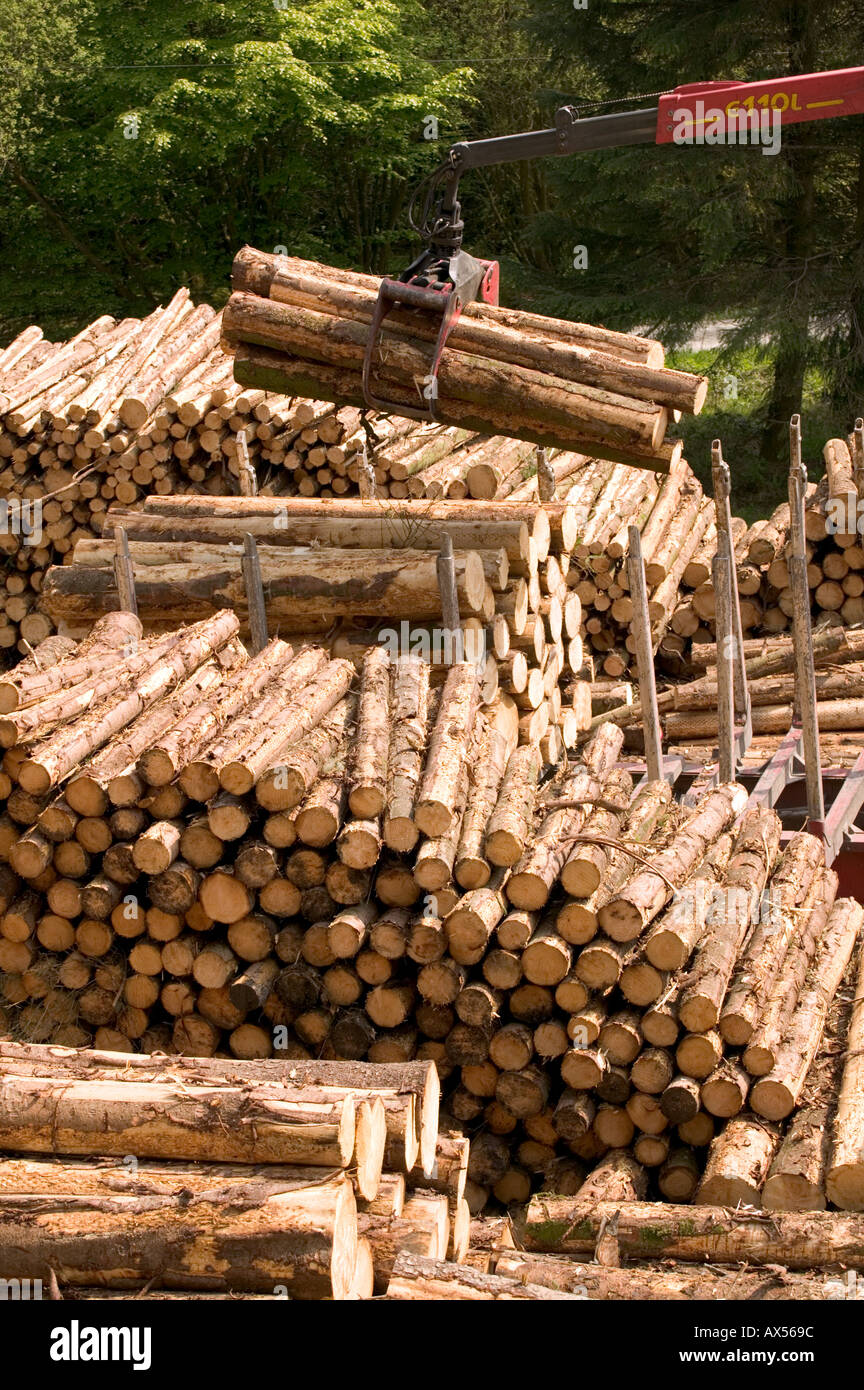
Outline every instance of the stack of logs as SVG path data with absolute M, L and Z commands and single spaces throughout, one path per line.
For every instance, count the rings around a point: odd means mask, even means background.
M 864 909 L 840 898 L 817 838 L 796 833 L 781 853 L 779 820 L 733 784 L 708 792 L 692 811 L 675 806 L 665 782 L 638 789 L 619 764 L 622 729 L 605 722 L 573 761 L 546 770 L 534 744 L 520 744 L 501 698 L 483 707 L 475 666 L 456 663 L 432 694 L 424 661 L 367 650 L 356 693 L 354 665 L 310 646 L 295 652 L 278 638 L 251 659 L 239 648 L 236 615 L 225 611 L 182 632 L 144 639 L 130 614 L 107 616 L 77 651 L 60 638 L 0 684 L 5 812 L 0 828 L 3 867 L 0 954 L 5 1025 L 14 1037 L 37 1042 L 214 1056 L 434 1061 L 447 1085 L 450 1120 L 472 1133 L 469 1201 L 525 1201 L 537 1182 L 570 1192 L 592 1167 L 642 1198 L 649 1186 L 668 1200 L 758 1203 L 765 1176 L 781 1191 L 786 1172 L 825 1169 L 814 1126 L 795 1122 L 835 994 L 856 946 Z M 849 1155 L 843 1193 L 860 1185 L 861 1114 L 851 1082 L 835 1141 Z
M 26 651 L 53 631 L 51 620 L 37 602 L 48 566 L 71 563 L 76 542 L 97 536 L 110 503 L 133 507 L 145 494 L 167 497 L 173 493 L 230 494 L 240 490 L 242 438 L 261 493 L 329 498 L 357 494 L 368 464 L 368 487 L 381 497 L 532 497 L 537 489 L 531 446 L 349 407 L 240 387 L 233 379 L 231 359 L 219 347 L 221 316 L 205 305 L 194 307 L 185 288 L 144 320 L 100 318 L 66 343 L 47 343 L 36 326 L 25 329 L 0 355 L 0 496 L 4 517 L 0 538 L 6 569 L 0 596 L 0 649 Z M 558 455 L 550 465 L 554 487 L 590 461 L 581 455 Z
M 153 497 L 137 510 L 112 507 L 104 519 L 106 537 L 119 524 L 129 535 L 142 615 L 148 624 L 212 612 L 220 603 L 232 602 L 245 620 L 245 593 L 241 579 L 242 535 L 249 532 L 259 541 L 270 620 L 282 634 L 302 633 L 319 641 L 330 631 L 334 654 L 353 656 L 382 632 L 402 633 L 402 621 L 421 641 L 421 628 L 432 623 L 439 604 L 434 555 L 446 526 L 459 557 L 461 617 L 477 651 L 491 652 L 486 679 L 513 696 L 523 715 L 523 738 L 550 736 L 568 748 L 589 728 L 589 679 L 595 723 L 606 714 L 630 729 L 628 741 L 640 747 L 640 705 L 632 683 L 635 642 L 626 558 L 628 524 L 641 523 L 652 638 L 661 665 L 676 660 L 679 671 L 701 671 L 714 660 L 712 618 L 688 639 L 674 632 L 679 584 L 697 583 L 692 602 L 714 600 L 709 570 L 717 539 L 712 504 L 684 463 L 657 486 L 652 474 L 603 463 L 580 471 L 566 502 L 543 504 L 513 500 L 432 502 L 334 499 L 323 510 L 313 499 Z M 864 692 L 858 635 L 839 614 L 818 612 L 815 637 L 820 723 L 838 760 L 845 761 L 864 733 L 859 696 Z M 51 617 L 72 632 L 116 604 L 111 539 L 78 542 L 73 565 L 52 569 L 44 583 L 43 606 Z M 791 722 L 794 684 L 791 637 L 783 635 L 746 640 L 757 739 L 785 734 Z M 703 758 L 716 737 L 716 691 L 710 679 L 690 685 L 672 684 L 659 696 L 667 740 Z M 759 602 L 739 593 L 744 632 L 758 626 Z M 825 551 L 824 564 L 845 554 L 855 564 L 859 546 Z M 750 532 L 738 521 L 732 524 L 742 546 Z M 741 572 L 761 573 L 755 565 L 741 565 Z
M 630 471 L 597 467 L 578 473 L 566 499 L 580 517 L 580 535 L 587 530 L 587 541 L 577 546 L 573 557 L 582 563 L 584 572 L 572 577 L 585 612 L 585 633 L 604 676 L 618 681 L 634 674 L 635 640 L 628 630 L 632 612 L 626 563 L 626 526 L 612 544 L 594 541 L 595 517 L 620 499 L 628 484 L 634 495 L 628 521 L 640 527 L 654 647 L 661 665 L 672 677 L 690 673 L 701 664 L 700 648 L 714 641 L 715 600 L 711 564 L 718 544 L 713 506 L 685 463 L 680 464 L 664 479 L 647 487 Z M 825 445 L 826 476 L 808 487 L 805 511 L 809 587 L 812 593 L 812 617 L 817 626 L 859 626 L 864 620 L 864 547 L 858 522 L 860 502 L 864 502 L 864 429 L 856 428 L 847 441 L 835 438 Z M 790 520 L 788 503 L 780 504 L 770 518 L 748 526 L 742 518 L 733 518 L 732 531 L 742 629 L 746 637 L 758 633 L 769 640 L 791 628 L 792 601 L 787 562 Z
M 815 630 L 811 644 L 816 672 L 817 711 L 823 760 L 843 765 L 855 757 L 864 740 L 864 631 L 831 625 Z M 752 709 L 753 738 L 746 754 L 755 766 L 774 749 L 793 723 L 796 680 L 794 651 L 791 636 L 771 639 L 756 639 L 744 642 L 744 663 Z M 694 681 L 669 685 L 657 695 L 663 731 L 671 746 L 686 749 L 701 758 L 716 745 L 718 694 L 716 672 L 717 646 L 708 642 L 693 650 L 693 663 L 701 672 Z M 627 747 L 642 749 L 641 708 L 622 684 L 610 688 L 594 698 L 604 712 L 594 715 L 593 727 L 610 720 L 624 728 Z M 613 703 L 625 693 L 630 697 L 624 703 Z
M 771 1223 L 729 1208 L 668 1206 L 631 1201 L 619 1177 L 598 1168 L 575 1197 L 540 1192 L 516 1221 L 470 1221 L 466 1200 L 469 1141 L 436 1132 L 439 1087 L 431 1064 L 378 1065 L 324 1062 L 261 1063 L 92 1053 L 0 1042 L 0 1117 L 6 1153 L 0 1165 L 0 1277 L 66 1299 L 359 1299 L 375 1296 L 396 1300 L 814 1300 L 846 1296 L 848 1269 L 864 1265 L 862 1218 L 808 1210 L 772 1213 Z M 95 1131 L 87 1118 L 94 1104 L 112 1120 Z M 117 1241 L 127 1251 L 122 1270 L 116 1266 Z
M 636 674 L 626 562 L 628 524 L 642 529 L 654 645 L 662 668 L 673 677 L 691 672 L 694 652 L 713 637 L 714 609 L 711 562 L 717 544 L 712 508 L 677 447 L 652 462 L 668 476 L 599 459 L 604 446 L 592 436 L 569 449 L 567 431 L 559 431 L 541 460 L 529 441 L 478 432 L 478 422 L 426 423 L 285 393 L 267 372 L 248 388 L 238 384 L 219 338 L 222 333 L 243 381 L 255 376 L 248 363 L 274 355 L 269 349 L 236 347 L 247 317 L 266 311 L 267 333 L 280 335 L 281 316 L 316 314 L 331 293 L 347 318 L 335 322 L 364 329 L 373 282 L 354 275 L 332 280 L 307 263 L 244 251 L 235 263 L 236 296 L 225 320 L 205 305 L 194 307 L 185 288 L 144 320 L 99 318 L 66 344 L 44 343 L 39 328 L 27 328 L 0 355 L 0 489 L 5 521 L 0 541 L 7 563 L 0 600 L 0 647 L 25 653 L 53 630 L 51 607 L 38 601 L 49 565 L 68 565 L 104 527 L 108 506 L 135 507 L 144 493 L 167 499 L 178 492 L 209 496 L 239 492 L 247 453 L 261 495 L 338 500 L 362 491 L 395 501 L 512 501 L 528 508 L 538 496 L 568 501 L 574 512 L 576 537 L 565 557 L 563 584 L 581 600 L 581 636 L 601 678 L 618 684 Z M 554 321 L 478 305 L 465 318 L 467 338 L 502 354 L 501 367 L 541 378 L 540 365 L 565 360 L 571 390 L 611 401 L 615 383 L 644 381 L 659 411 L 701 408 L 703 380 L 663 369 L 660 343 L 575 324 L 569 343 L 550 335 Z M 814 618 L 829 623 L 858 624 L 864 619 L 864 557 L 857 521 L 864 490 L 864 428 L 825 444 L 826 477 L 810 488 L 806 515 Z M 789 626 L 791 602 L 786 565 L 789 508 L 784 504 L 766 521 L 733 523 L 743 630 L 771 637 Z M 646 460 L 612 448 L 612 457 L 643 465 Z M 501 426 L 518 435 L 518 423 L 508 417 Z M 290 389 L 314 389 L 304 378 Z
M 437 555 L 445 529 L 452 542 L 466 654 L 482 666 L 484 694 L 488 701 L 499 686 L 517 705 L 520 741 L 540 744 L 546 762 L 558 763 L 563 747 L 572 748 L 588 728 L 591 715 L 590 667 L 585 669 L 580 599 L 567 583 L 570 554 L 577 540 L 576 517 L 567 504 L 538 505 L 511 501 L 432 503 L 334 500 L 323 507 L 313 499 L 219 498 L 149 498 L 141 511 L 112 509 L 106 519 L 106 532 L 120 525 L 128 534 L 140 614 L 147 626 L 207 615 L 229 601 L 246 622 L 246 601 L 241 569 L 243 536 L 251 533 L 257 540 L 270 626 L 289 639 L 329 640 L 333 654 L 360 661 L 370 643 L 384 641 L 392 651 L 426 651 L 440 677 L 448 655 L 440 622 L 441 601 L 437 575 Z M 43 601 L 51 617 L 71 632 L 117 605 L 111 539 L 78 543 L 74 565 L 52 568 L 45 581 Z
M 239 1063 L 229 1058 L 185 1059 L 71 1050 L 0 1042 L 0 1128 L 5 1156 L 0 1164 L 0 1278 L 37 1280 L 61 1290 L 150 1288 L 260 1295 L 303 1300 L 368 1298 L 386 1292 L 399 1253 L 459 1264 L 467 1255 L 470 1218 L 465 1196 L 469 1141 L 438 1135 L 439 1082 L 431 1063 L 388 1065 L 324 1061 Z M 90 1117 L 95 1107 L 107 1121 L 94 1130 Z M 39 1221 L 21 1220 L 28 1208 L 38 1209 Z M 127 1254 L 118 1269 L 117 1242 Z

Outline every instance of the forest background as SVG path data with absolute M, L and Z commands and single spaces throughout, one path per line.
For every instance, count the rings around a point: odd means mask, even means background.
M 0 27 L 0 346 L 30 321 L 61 339 L 100 314 L 143 314 L 187 283 L 198 301 L 225 302 L 232 256 L 243 243 L 379 273 L 400 271 L 418 250 L 405 220 L 410 193 L 454 141 L 547 126 L 565 101 L 588 115 L 653 105 L 656 93 L 699 80 L 766 78 L 856 65 L 864 52 L 864 7 L 852 0 L 546 0 L 243 0 L 2 0 Z M 647 146 L 472 172 L 461 182 L 467 250 L 502 262 L 502 303 L 625 329 L 640 328 L 665 340 L 672 364 L 710 372 L 712 388 L 702 416 L 682 423 L 691 464 L 706 477 L 712 436 L 720 435 L 734 472 L 737 509 L 754 517 L 783 497 L 788 417 L 802 410 L 806 451 L 815 467 L 825 438 L 845 434 L 864 409 L 864 116 L 789 128 L 775 158 L 753 148 Z

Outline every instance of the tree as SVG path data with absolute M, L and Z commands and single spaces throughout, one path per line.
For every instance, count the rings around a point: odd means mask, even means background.
M 647 146 L 554 162 L 548 177 L 558 197 L 556 213 L 538 219 L 531 231 L 534 241 L 557 249 L 564 291 L 529 276 L 525 293 L 569 316 L 603 318 L 622 328 L 645 323 L 671 343 L 684 341 L 694 325 L 707 318 L 732 319 L 740 326 L 727 339 L 731 351 L 768 337 L 773 360 L 773 382 L 764 406 L 761 446 L 765 459 L 785 458 L 788 416 L 800 407 L 806 365 L 821 360 L 835 379 L 841 370 L 846 383 L 859 379 L 863 364 L 861 118 L 788 128 L 779 156 L 769 159 L 753 148 Z M 553 26 L 572 57 L 571 90 L 608 105 L 625 95 L 668 90 L 684 82 L 724 78 L 746 80 L 853 65 L 860 57 L 863 16 L 851 0 L 764 0 L 759 6 L 726 0 L 609 0 L 563 15 L 559 4 L 542 7 L 537 20 L 544 38 Z M 574 273 L 568 268 L 572 245 L 587 244 L 589 271 Z
M 56 109 L 60 87 L 55 75 L 63 68 L 83 62 L 85 55 L 77 30 L 89 11 L 85 1 L 59 0 L 48 6 L 41 0 L 4 0 L 0 15 L 0 173 L 5 173 L 12 162 L 31 146 L 35 135 L 50 121 Z
M 5 217 L 25 224 L 5 317 L 16 324 L 16 286 L 28 281 L 27 320 L 52 312 L 55 285 L 62 287 L 68 315 L 56 325 L 66 331 L 69 313 L 143 312 L 187 282 L 197 297 L 223 301 L 233 253 L 246 241 L 266 247 L 285 244 L 298 254 L 383 270 L 393 258 L 392 229 L 402 223 L 406 194 L 430 160 L 424 129 L 429 115 L 453 130 L 470 95 L 470 72 L 437 68 L 422 52 L 423 13 L 414 0 L 311 0 L 289 5 L 250 0 L 95 0 L 80 38 L 97 55 L 90 66 L 68 80 L 51 123 L 44 120 L 17 172 L 15 200 Z M 34 307 L 32 286 L 41 287 Z

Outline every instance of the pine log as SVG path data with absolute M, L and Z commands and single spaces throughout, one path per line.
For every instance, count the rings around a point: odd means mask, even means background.
M 386 1292 L 387 1300 L 416 1301 L 439 1301 L 443 1300 L 492 1301 L 502 1300 L 557 1301 L 582 1298 L 582 1294 L 576 1294 L 489 1274 L 462 1264 L 447 1263 L 403 1252 L 397 1256 Z
M 695 1199 L 697 1205 L 733 1208 L 741 1206 L 761 1207 L 761 1190 L 767 1176 L 779 1139 L 779 1132 L 775 1126 L 752 1114 L 740 1114 L 729 1121 L 720 1135 L 715 1138 L 709 1151 L 707 1162 Z
M 781 824 L 776 812 L 764 807 L 751 807 L 742 818 L 720 891 L 715 895 L 706 919 L 706 929 L 678 1000 L 678 1014 L 684 1027 L 696 1032 L 716 1027 L 738 955 L 758 906 L 780 842 Z
M 823 1212 L 778 1212 L 768 1222 L 758 1213 L 750 1214 L 721 1207 L 609 1201 L 600 1203 L 539 1193 L 532 1197 L 524 1219 L 516 1222 L 516 1235 L 526 1250 L 592 1257 L 601 1230 L 617 1215 L 616 1237 L 621 1254 L 631 1259 L 674 1260 L 721 1265 L 776 1265 L 792 1270 L 818 1269 L 828 1264 L 864 1268 L 864 1224 L 859 1217 Z
M 833 871 L 822 868 L 815 876 L 812 888 L 802 908 L 802 917 L 760 1014 L 757 1025 L 742 1054 L 742 1062 L 752 1076 L 766 1075 L 774 1066 L 790 1019 L 809 967 L 824 932 L 837 892 L 839 879 Z
M 425 551 L 275 549 L 261 558 L 270 616 L 298 623 L 345 616 L 345 594 L 350 592 L 351 612 L 384 619 L 395 613 L 417 620 L 434 620 L 441 613 L 435 558 Z M 246 616 L 245 591 L 237 553 L 225 548 L 225 558 L 211 562 L 133 566 L 140 614 L 147 620 L 205 616 L 225 604 Z M 80 565 L 61 565 L 49 569 L 42 587 L 42 608 L 55 620 L 81 621 L 114 608 L 118 604 L 111 570 Z M 466 614 L 481 612 L 486 585 L 480 554 L 461 550 L 455 556 L 459 609 Z
M 689 959 L 703 932 L 707 915 L 714 902 L 716 884 L 726 871 L 736 837 L 727 831 L 709 849 L 706 857 L 679 889 L 670 906 L 654 924 L 645 938 L 642 948 L 649 962 L 659 970 L 672 971 L 681 969 Z
M 261 776 L 255 785 L 255 795 L 257 803 L 270 812 L 289 811 L 300 803 L 310 793 L 319 775 L 343 743 L 356 715 L 356 701 L 350 696 L 339 702 L 317 725 L 283 754 L 280 762 Z
M 424 835 L 441 836 L 449 830 L 453 821 L 460 773 L 474 721 L 478 694 L 476 671 L 471 663 L 455 663 L 447 677 L 435 724 L 431 731 L 427 759 L 415 804 L 414 821 Z
M 64 729 L 31 748 L 29 756 L 19 770 L 19 780 L 24 789 L 36 793 L 43 793 L 60 780 L 82 759 L 99 748 L 111 737 L 209 658 L 237 632 L 239 626 L 235 615 L 223 609 L 211 619 L 187 629 L 163 657 L 154 662 L 147 673 L 133 681 L 104 706 L 100 706 L 77 722 L 74 737 Z
M 654 859 L 652 867 L 636 874 L 626 887 L 606 904 L 599 912 L 599 926 L 616 941 L 634 940 L 670 899 L 672 891 L 670 883 L 679 888 L 713 843 L 744 808 L 747 798 L 743 788 L 732 784 L 708 794 L 700 803 L 695 815 L 689 819 L 668 848 Z
M 683 441 L 661 439 L 666 422 L 662 406 L 657 412 L 632 409 L 646 404 L 615 396 L 601 407 L 597 394 L 558 379 L 550 390 L 544 379 L 532 380 L 524 395 L 511 389 L 506 406 L 497 399 L 508 395 L 498 391 L 502 371 L 494 366 L 477 377 L 474 358 L 457 363 L 455 353 L 446 385 L 455 379 L 466 393 L 480 396 L 488 386 L 490 393 L 481 403 L 449 393 L 445 413 L 438 412 L 442 421 L 484 434 L 505 435 L 543 445 L 601 456 L 629 466 L 644 467 L 665 472 L 681 458 Z M 284 392 L 323 394 L 362 407 L 365 403 L 359 367 L 363 352 L 362 343 L 348 347 L 349 366 L 337 366 L 289 356 L 271 348 L 239 343 L 233 347 L 235 379 L 246 385 Z M 428 355 L 402 349 L 395 376 L 387 381 L 387 392 L 394 405 L 416 408 L 417 390 L 409 375 L 418 368 L 422 377 L 428 373 Z M 511 366 L 505 373 L 509 380 L 518 375 L 524 383 L 540 374 Z M 607 419 L 589 435 L 591 412 L 600 409 Z M 657 444 L 640 442 L 639 433 L 661 437 Z M 599 433 L 602 429 L 615 436 L 614 440 Z M 496 400 L 496 409 L 489 408 L 489 400 Z M 345 345 L 336 343 L 338 353 Z
M 735 1046 L 749 1043 L 761 1012 L 765 1006 L 792 939 L 800 933 L 805 902 L 816 874 L 825 861 L 822 843 L 815 837 L 800 831 L 791 841 L 771 879 L 771 900 L 764 907 L 759 920 L 736 969 L 720 1018 L 719 1027 L 725 1040 Z
M 419 832 L 414 820 L 414 803 L 421 777 L 427 737 L 429 665 L 417 657 L 401 656 L 393 663 L 392 702 L 392 722 L 387 760 L 387 788 L 382 830 L 384 841 L 393 851 L 410 852 L 417 843 Z
M 758 1114 L 770 1120 L 784 1119 L 793 1111 L 801 1094 L 808 1070 L 816 1054 L 831 1003 L 859 937 L 864 917 L 864 909 L 852 899 L 836 899 L 792 1014 L 783 1043 L 771 1072 L 754 1082 L 750 1098 L 751 1107 Z
M 542 1254 L 505 1251 L 493 1258 L 495 1273 L 524 1282 L 568 1292 L 590 1300 L 609 1301 L 720 1301 L 743 1299 L 754 1302 L 795 1299 L 815 1301 L 829 1296 L 829 1280 L 823 1275 L 796 1274 L 779 1268 L 769 1271 L 741 1269 L 694 1268 L 680 1262 L 671 1267 L 645 1263 L 619 1269 Z
M 842 1210 L 860 1211 L 864 1206 L 864 1127 L 862 1123 L 860 1078 L 864 1053 L 864 970 L 859 959 L 846 1044 L 843 1071 L 836 1111 L 831 1128 L 831 1152 L 826 1175 L 826 1193 L 830 1201 Z
M 497 711 L 487 711 L 485 728 L 476 754 L 466 812 L 463 818 L 455 861 L 454 876 L 460 887 L 467 889 L 480 888 L 489 881 L 491 870 L 486 854 L 487 826 L 496 807 L 506 768 L 515 745 L 517 732 L 515 720 L 509 717 L 507 708 L 502 704 Z
M 350 1182 L 341 1175 L 323 1184 L 298 1186 L 296 1190 L 262 1198 L 254 1183 L 245 1190 L 217 1188 L 199 1197 L 74 1196 L 5 1198 L 0 1206 L 0 1273 L 5 1278 L 41 1278 L 47 1283 L 50 1270 L 61 1283 L 76 1287 L 97 1284 L 113 1288 L 137 1288 L 157 1280 L 168 1288 L 270 1292 L 280 1283 L 297 1299 L 348 1298 L 354 1289 L 357 1242 L 356 1204 Z M 129 1249 L 126 1263 L 117 1269 L 117 1249 Z M 214 1250 L 219 1251 L 219 1268 L 214 1268 Z

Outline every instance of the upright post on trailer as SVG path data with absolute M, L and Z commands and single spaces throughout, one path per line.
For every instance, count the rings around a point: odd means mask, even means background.
M 718 546 L 718 553 L 726 557 L 731 579 L 735 574 L 735 561 L 731 519 L 731 479 L 729 467 L 723 458 L 721 441 L 717 439 L 712 442 L 712 479 L 714 491 Z M 735 712 L 736 718 L 749 724 L 750 710 L 744 665 L 744 650 L 740 611 L 736 583 L 732 590 L 730 634 L 734 648 L 733 655 L 733 679 Z
M 853 460 L 855 485 L 859 499 L 864 499 L 864 418 L 856 418 L 853 434 L 854 456 Z M 858 519 L 856 515 L 856 529 Z
M 121 527 L 114 527 L 115 552 L 113 559 L 114 575 L 121 609 L 138 616 L 138 609 L 133 569 L 126 530 Z
M 735 674 L 733 618 L 734 598 L 733 579 L 728 554 L 722 553 L 719 548 L 712 561 L 712 571 L 715 599 L 718 701 L 718 776 L 721 784 L 734 781 L 737 769 L 734 684 Z
M 451 652 L 451 661 L 464 659 L 461 627 L 453 545 L 451 535 L 445 531 L 436 563 L 436 570 L 442 610 L 442 619 L 445 638 L 444 649 Z
M 556 485 L 554 470 L 549 462 L 546 449 L 542 446 L 537 448 L 537 483 L 538 499 L 542 502 L 550 502 L 555 500 L 555 489 Z
M 246 595 L 253 652 L 257 654 L 267 645 L 268 637 L 266 611 L 260 562 L 255 539 L 248 531 L 244 536 L 244 550 L 241 565 Z
M 787 560 L 793 604 L 793 639 L 796 675 L 796 715 L 801 727 L 809 820 L 813 822 L 816 833 L 820 833 L 825 818 L 817 708 L 805 535 L 804 506 L 807 484 L 807 471 L 802 459 L 800 415 L 793 415 L 790 424 L 790 460 L 789 483 L 790 527 L 790 553 Z
M 358 488 L 361 499 L 373 499 L 376 494 L 375 477 L 373 465 L 369 457 L 366 438 L 363 439 L 358 469 Z
M 256 473 L 250 459 L 245 432 L 241 430 L 235 434 L 238 468 L 238 479 L 241 497 L 254 497 L 258 495 L 258 483 Z
M 628 549 L 627 566 L 629 585 L 633 606 L 631 629 L 635 638 L 640 700 L 641 705 L 647 779 L 651 781 L 663 779 L 662 739 L 657 697 L 647 591 L 639 528 L 631 525 L 628 529 Z

